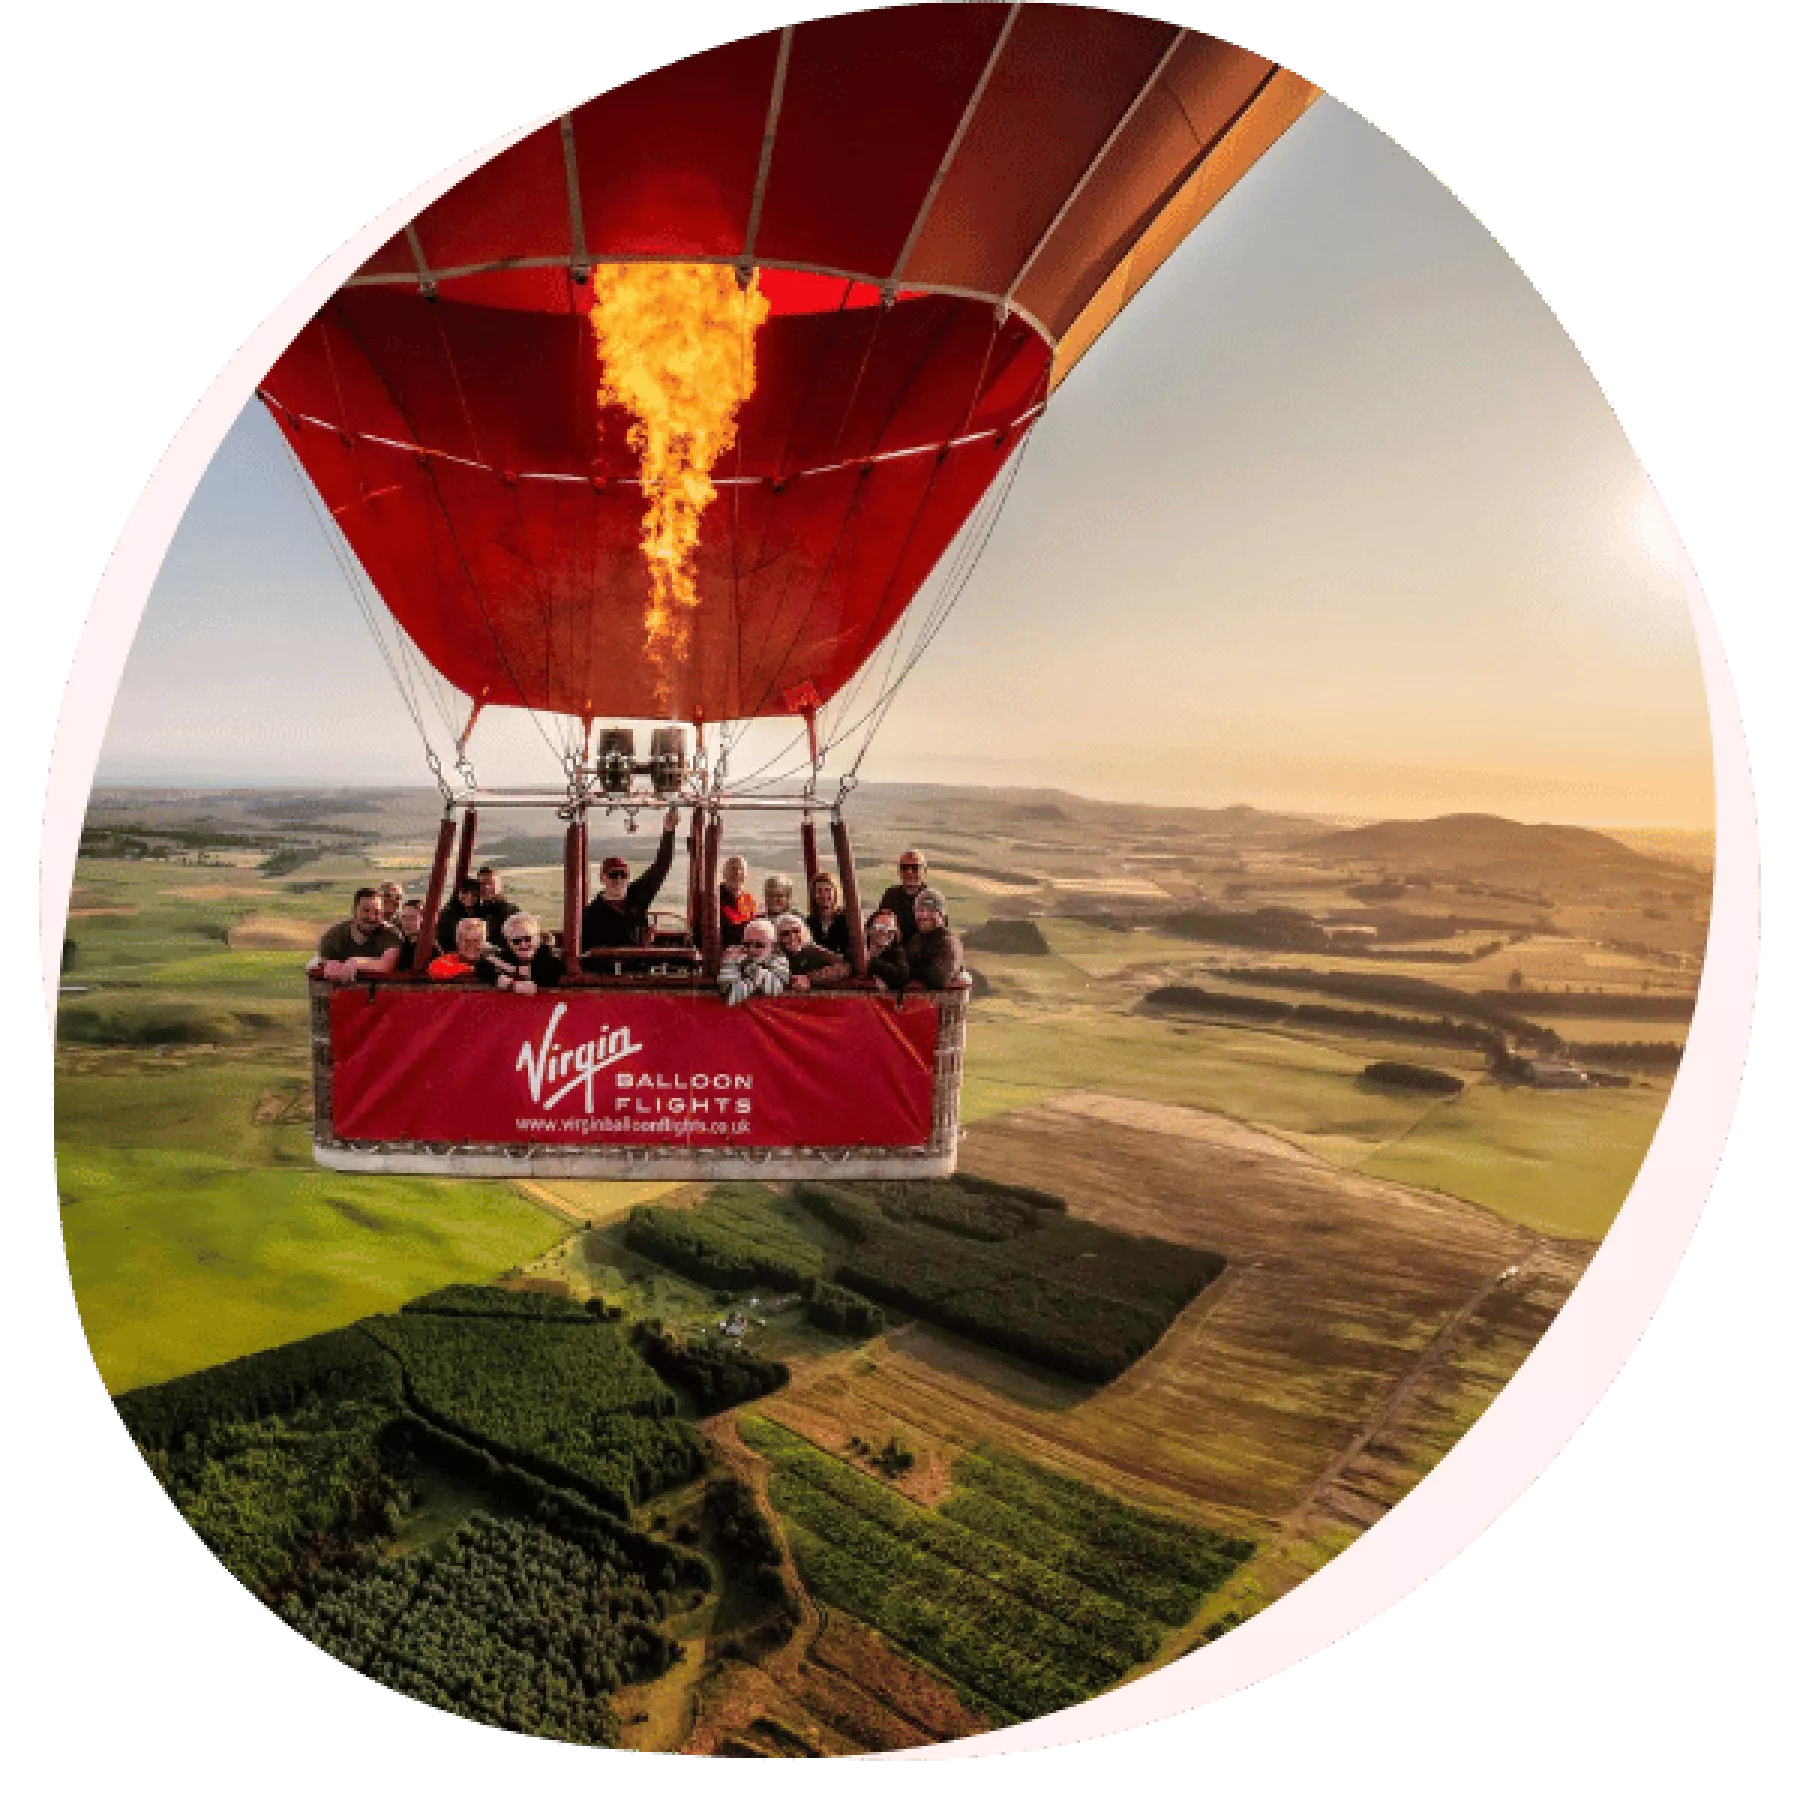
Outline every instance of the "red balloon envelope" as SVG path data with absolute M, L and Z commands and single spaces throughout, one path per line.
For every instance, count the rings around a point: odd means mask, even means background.
M 261 394 L 385 602 L 433 667 L 476 701 L 570 715 L 718 721 L 776 714 L 832 698 L 890 631 L 1064 374 L 1160 262 L 1316 94 L 1299 78 L 1235 47 L 1157 22 L 1068 6 L 911 6 L 805 24 L 732 44 L 642 78 L 527 136 L 435 202 L 342 288 L 269 373 Z M 645 650 L 651 584 L 641 547 L 646 501 L 624 411 L 598 403 L 601 369 L 588 313 L 597 264 L 718 262 L 755 276 L 772 309 L 754 340 L 756 382 L 719 464 L 692 563 L 699 597 L 676 667 L 660 671 Z

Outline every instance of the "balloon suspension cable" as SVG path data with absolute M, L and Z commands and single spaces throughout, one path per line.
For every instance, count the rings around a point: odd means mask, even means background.
M 476 771 L 468 752 L 469 743 L 476 725 L 484 709 L 485 701 L 476 699 L 461 733 L 455 740 L 455 766 L 458 774 L 470 791 L 474 791 L 479 785 Z

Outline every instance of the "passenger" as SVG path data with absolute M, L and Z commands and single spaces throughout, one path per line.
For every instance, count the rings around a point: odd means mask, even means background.
M 520 911 L 519 907 L 504 897 L 503 877 L 492 866 L 483 866 L 477 873 L 479 888 L 479 910 L 487 929 L 490 944 L 499 944 L 502 939 L 506 922 Z
M 766 877 L 764 884 L 763 916 L 772 921 L 792 910 L 793 884 L 791 878 L 784 874 L 777 873 Z
M 892 912 L 896 920 L 902 945 L 908 943 L 918 929 L 914 910 L 917 897 L 923 889 L 927 867 L 926 860 L 918 850 L 909 848 L 902 853 L 896 866 L 900 881 L 883 892 L 879 904 L 880 908 Z
M 847 958 L 850 952 L 849 922 L 839 900 L 836 882 L 828 872 L 821 871 L 813 879 L 811 886 L 812 906 L 806 921 L 814 943 Z
M 789 983 L 789 970 L 784 957 L 776 950 L 774 929 L 767 919 L 757 918 L 745 925 L 743 943 L 726 953 L 719 975 L 720 990 L 729 1005 L 739 1005 L 754 995 L 775 996 L 785 991 Z
M 970 985 L 964 972 L 961 942 L 949 931 L 945 902 L 937 890 L 922 887 L 915 896 L 914 909 L 918 929 L 905 946 L 910 981 L 933 991 Z
M 582 951 L 644 947 L 650 940 L 649 911 L 671 867 L 680 809 L 671 806 L 666 813 L 661 841 L 655 858 L 643 874 L 631 881 L 628 863 L 618 854 L 606 856 L 601 865 L 601 888 L 582 913 Z
M 897 920 L 891 911 L 881 910 L 872 915 L 868 925 L 867 942 L 869 957 L 869 974 L 888 990 L 897 992 L 906 986 L 909 978 L 909 969 L 905 951 L 899 940 Z
M 317 954 L 307 965 L 308 972 L 335 983 L 347 983 L 361 976 L 392 974 L 398 967 L 403 947 L 401 935 L 383 916 L 381 895 L 376 888 L 363 887 L 354 891 L 352 917 L 328 929 L 320 938 Z
M 427 972 L 430 980 L 439 982 L 472 979 L 476 976 L 478 966 L 489 949 L 482 920 L 478 917 L 466 917 L 457 924 L 454 949 L 432 960 Z
M 789 987 L 795 991 L 805 991 L 814 986 L 829 986 L 845 980 L 850 974 L 849 963 L 830 950 L 811 941 L 807 923 L 796 914 L 786 913 L 773 920 L 777 947 L 788 966 L 790 976 Z
M 722 869 L 719 896 L 721 943 L 727 948 L 742 944 L 744 926 L 757 915 L 756 899 L 749 889 L 749 874 L 746 861 L 742 856 L 734 855 L 725 859 Z
M 404 902 L 404 893 L 399 883 L 390 880 L 381 883 L 378 891 L 381 899 L 384 921 L 398 930 L 398 917 Z
M 559 986 L 565 973 L 563 960 L 545 940 L 537 917 L 519 910 L 510 917 L 503 928 L 504 948 L 489 948 L 477 964 L 476 978 L 501 990 L 530 995 L 541 989 Z
M 481 916 L 481 898 L 479 881 L 471 876 L 458 883 L 454 897 L 440 911 L 435 934 L 439 950 L 447 953 L 454 950 L 457 928 L 464 919 Z
M 395 924 L 403 940 L 403 950 L 400 967 L 411 967 L 423 922 L 424 904 L 417 898 L 408 897 L 402 901 Z

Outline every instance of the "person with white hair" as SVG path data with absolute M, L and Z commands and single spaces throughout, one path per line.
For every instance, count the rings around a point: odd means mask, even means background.
M 763 916 L 772 921 L 793 909 L 793 879 L 785 874 L 775 873 L 766 877 L 763 890 L 764 900 Z
M 744 926 L 757 915 L 757 902 L 749 887 L 749 872 L 746 860 L 741 854 L 726 857 L 722 866 L 719 896 L 721 943 L 728 948 L 741 944 Z
M 502 947 L 490 947 L 477 966 L 477 979 L 500 990 L 530 995 L 542 988 L 559 986 L 565 974 L 563 959 L 545 940 L 539 920 L 529 912 L 517 911 L 506 919 L 502 928 Z
M 726 952 L 719 974 L 720 991 L 729 1005 L 739 1005 L 754 996 L 773 997 L 785 992 L 789 984 L 789 969 L 785 958 L 776 947 L 774 926 L 767 919 L 757 918 L 745 924 L 743 942 Z
M 790 974 L 789 986 L 792 991 L 806 991 L 815 985 L 830 985 L 846 979 L 850 972 L 849 964 L 831 950 L 813 942 L 806 922 L 797 913 L 787 912 L 773 920 L 777 948 L 787 963 Z
M 453 948 L 433 960 L 427 971 L 430 981 L 441 982 L 474 979 L 481 961 L 488 948 L 485 923 L 479 916 L 461 918 L 457 924 Z

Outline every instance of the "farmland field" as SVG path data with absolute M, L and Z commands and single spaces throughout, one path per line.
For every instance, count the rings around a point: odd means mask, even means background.
M 1482 1413 L 1554 1319 L 1628 1192 L 1669 1096 L 1670 1067 L 1705 942 L 1706 871 L 1605 849 L 1593 867 L 1459 867 L 1455 843 L 1415 870 L 1316 854 L 1317 823 L 1265 814 L 1111 810 L 1073 798 L 873 789 L 864 890 L 904 842 L 930 848 L 959 929 L 993 918 L 1047 954 L 971 953 L 991 991 L 971 1008 L 960 1179 L 908 1187 L 434 1180 L 336 1175 L 313 1166 L 302 956 L 357 883 L 389 872 L 416 887 L 435 806 L 408 793 L 97 796 L 74 894 L 58 1045 L 57 1164 L 70 1272 L 98 1367 L 194 1527 L 300 1630 L 380 1681 L 485 1722 L 587 1742 L 740 1755 L 844 1754 L 936 1742 L 1071 1702 L 1211 1641 L 1321 1567 L 1402 1499 Z M 1575 1045 L 1621 1045 L 1627 1085 L 1561 1093 L 1526 1086 L 1492 1046 L 1420 1034 L 1491 999 Z M 1145 1008 L 1146 996 L 1181 986 L 1281 1003 L 1283 1014 L 1231 1020 Z M 508 891 L 555 916 L 557 871 L 523 825 Z M 541 1618 L 521 1634 L 480 1597 L 529 1563 Z M 1365 1079 L 1385 1059 L 1438 1068 L 1466 1085 L 1446 1098 Z M 735 842 L 760 873 L 799 864 L 765 819 L 746 820 Z M 727 1477 L 744 1531 L 720 1525 Z

